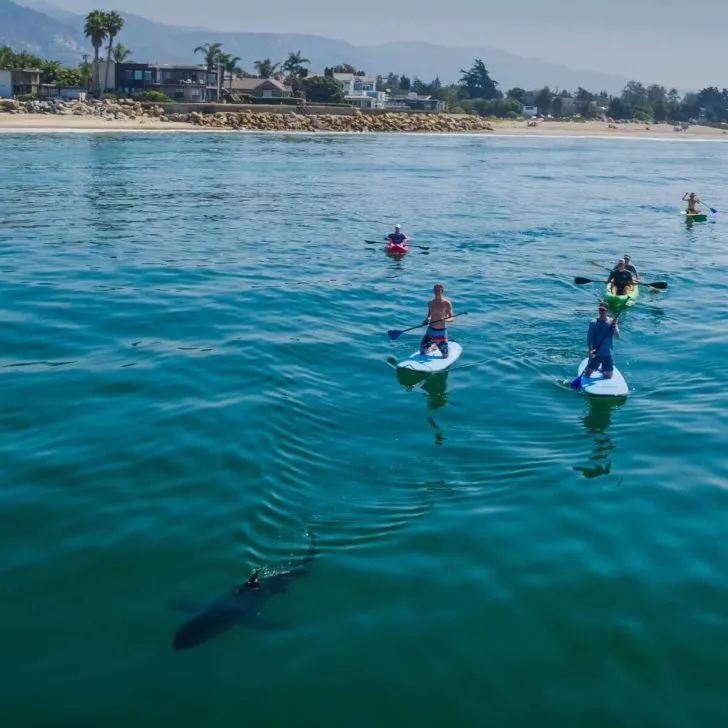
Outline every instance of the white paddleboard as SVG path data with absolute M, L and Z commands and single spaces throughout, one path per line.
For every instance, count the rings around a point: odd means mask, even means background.
M 612 377 L 608 379 L 603 377 L 601 371 L 593 372 L 590 378 L 581 377 L 581 389 L 589 395 L 596 396 L 611 396 L 613 397 L 626 396 L 629 391 L 627 384 L 623 376 L 615 365 Z M 588 362 L 588 358 L 584 358 L 580 364 L 576 375 L 581 376 L 585 370 Z
M 398 363 L 397 367 L 399 368 L 422 372 L 439 372 L 448 369 L 460 356 L 462 352 L 462 346 L 456 342 L 448 341 L 448 357 L 444 360 L 438 348 L 434 344 L 426 354 L 420 354 L 419 349 L 408 358 Z

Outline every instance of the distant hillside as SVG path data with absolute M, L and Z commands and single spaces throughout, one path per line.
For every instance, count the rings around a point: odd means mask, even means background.
M 283 60 L 288 52 L 300 50 L 311 62 L 311 68 L 315 70 L 341 63 L 349 63 L 372 74 L 394 72 L 429 81 L 438 75 L 444 84 L 458 80 L 460 69 L 469 67 L 475 58 L 482 58 L 503 90 L 516 86 L 530 89 L 548 85 L 553 88 L 575 89 L 580 86 L 596 91 L 604 90 L 614 93 L 620 91 L 628 79 L 614 75 L 577 70 L 535 59 L 520 57 L 498 49 L 473 47 L 457 48 L 425 43 L 407 42 L 357 47 L 344 41 L 309 35 L 224 32 L 169 26 L 128 13 L 123 13 L 126 23 L 119 40 L 131 49 L 135 60 L 165 63 L 190 63 L 201 58 L 193 53 L 194 48 L 206 42 L 222 42 L 226 52 L 242 57 L 241 66 L 252 72 L 254 60 L 267 58 Z M 84 18 L 56 7 L 47 0 L 19 0 L 29 7 L 21 7 L 10 0 L 0 0 L 0 41 L 18 48 L 27 48 L 40 55 L 68 62 L 69 56 L 77 61 L 87 43 L 83 37 Z
M 41 57 L 58 60 L 65 64 L 76 65 L 84 52 L 90 52 L 82 31 L 47 15 L 40 13 L 7 0 L 0 0 L 0 45 L 9 45 L 17 51 L 25 50 Z

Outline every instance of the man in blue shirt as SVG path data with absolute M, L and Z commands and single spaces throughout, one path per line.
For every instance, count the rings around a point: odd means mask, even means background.
M 401 225 L 396 223 L 395 228 L 395 232 L 390 234 L 385 237 L 385 240 L 395 244 L 402 245 L 406 244 L 408 239 L 407 239 L 406 235 L 401 232 Z
M 589 378 L 595 371 L 601 369 L 603 376 L 608 379 L 612 377 L 614 368 L 612 356 L 613 344 L 613 335 L 619 337 L 619 329 L 616 317 L 610 322 L 607 318 L 607 305 L 600 301 L 598 318 L 590 323 L 587 336 L 588 352 L 589 360 L 582 376 Z

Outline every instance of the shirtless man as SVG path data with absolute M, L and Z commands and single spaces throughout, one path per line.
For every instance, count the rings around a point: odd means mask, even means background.
M 606 283 L 612 283 L 612 288 L 617 295 L 629 295 L 634 285 L 634 279 L 632 273 L 627 269 L 625 260 L 623 258 L 619 260 L 616 268 L 610 274 Z
M 453 315 L 452 303 L 444 297 L 444 285 L 438 282 L 433 289 L 435 297 L 428 302 L 428 313 L 423 323 L 429 325 L 421 342 L 420 353 L 424 355 L 433 344 L 437 345 L 444 359 L 448 357 L 448 337 L 445 319 L 450 319 Z
M 701 202 L 696 196 L 694 192 L 686 193 L 682 199 L 688 203 L 687 212 L 691 214 L 700 214 L 700 210 L 696 209 L 696 204 Z

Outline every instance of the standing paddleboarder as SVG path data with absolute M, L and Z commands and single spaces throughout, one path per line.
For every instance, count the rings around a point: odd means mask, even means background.
M 587 336 L 588 352 L 589 360 L 583 374 L 588 379 L 593 373 L 601 368 L 603 377 L 607 379 L 612 378 L 614 367 L 612 355 L 613 347 L 613 335 L 619 337 L 619 329 L 616 317 L 610 321 L 607 318 L 608 307 L 606 303 L 600 301 L 598 309 L 598 318 L 590 323 Z
M 429 324 L 420 346 L 420 354 L 425 354 L 434 343 L 439 349 L 443 358 L 448 358 L 448 337 L 446 325 L 448 320 L 453 316 L 453 308 L 450 300 L 444 298 L 444 284 L 436 283 L 433 288 L 434 296 L 428 303 L 428 313 L 422 324 Z

